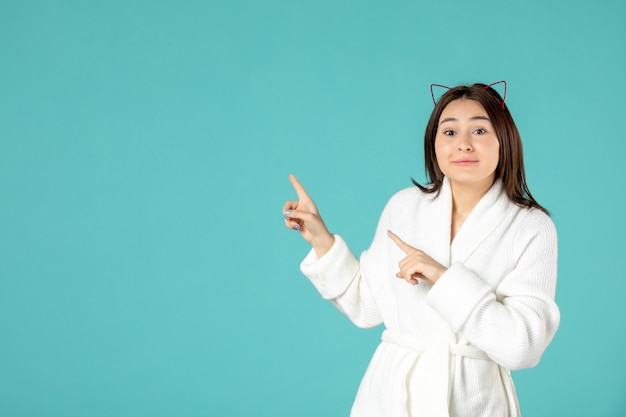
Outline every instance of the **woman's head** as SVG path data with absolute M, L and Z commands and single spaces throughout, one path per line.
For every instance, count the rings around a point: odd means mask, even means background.
M 428 192 L 438 192 L 443 181 L 444 173 L 437 158 L 436 147 L 436 139 L 440 126 L 442 114 L 450 105 L 454 106 L 460 102 L 456 100 L 471 100 L 480 105 L 488 117 L 499 143 L 499 155 L 493 178 L 495 180 L 500 179 L 507 194 L 512 201 L 519 205 L 527 207 L 535 207 L 545 211 L 534 199 L 527 187 L 525 177 L 521 137 L 508 108 L 501 97 L 494 89 L 487 85 L 478 83 L 468 86 L 459 86 L 448 90 L 436 103 L 427 125 L 424 141 L 425 165 L 432 187 L 428 187 Z M 426 189 L 418 185 L 422 190 Z

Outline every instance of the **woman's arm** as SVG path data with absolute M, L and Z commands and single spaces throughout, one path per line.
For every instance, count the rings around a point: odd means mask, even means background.
M 360 263 L 340 236 L 331 234 L 326 227 L 314 202 L 294 175 L 289 175 L 290 180 L 298 196 L 298 201 L 287 201 L 283 208 L 286 227 L 300 232 L 303 238 L 312 244 L 312 249 L 301 265 L 301 270 L 310 280 L 324 298 L 329 300 L 334 304 L 359 327 L 373 327 L 381 323 L 382 319 L 375 304 L 371 293 L 361 275 Z
M 452 264 L 432 288 L 428 296 L 428 303 L 449 322 L 455 332 L 460 332 L 465 339 L 485 352 L 497 363 L 514 370 L 535 366 L 555 334 L 560 321 L 560 312 L 554 300 L 555 294 L 557 266 L 557 235 L 553 224 L 547 216 L 542 215 L 533 217 L 515 239 L 517 244 L 515 266 L 500 283 L 495 291 L 477 275 L 461 263 Z

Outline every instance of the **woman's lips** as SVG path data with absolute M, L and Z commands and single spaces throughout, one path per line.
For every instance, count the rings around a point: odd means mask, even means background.
M 477 163 L 478 162 L 477 160 L 469 159 L 462 159 L 458 160 L 452 161 L 453 164 L 460 166 L 469 166 Z

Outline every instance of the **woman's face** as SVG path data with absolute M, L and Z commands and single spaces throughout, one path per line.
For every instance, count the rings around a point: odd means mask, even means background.
M 498 165 L 500 144 L 487 113 L 481 104 L 475 100 L 463 99 L 458 99 L 449 103 L 444 109 L 440 117 L 435 140 L 435 151 L 439 167 L 453 185 L 490 187 L 493 183 L 495 178 L 495 171 Z

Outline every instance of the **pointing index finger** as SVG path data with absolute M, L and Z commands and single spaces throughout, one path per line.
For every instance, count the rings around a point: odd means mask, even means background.
M 408 255 L 411 252 L 415 250 L 416 249 L 406 243 L 402 240 L 395 234 L 389 230 L 388 229 L 387 233 L 389 237 L 393 240 L 400 249 Z
M 290 174 L 289 177 L 290 181 L 292 184 L 300 200 L 311 200 L 310 196 L 308 194 L 304 188 L 293 174 Z

